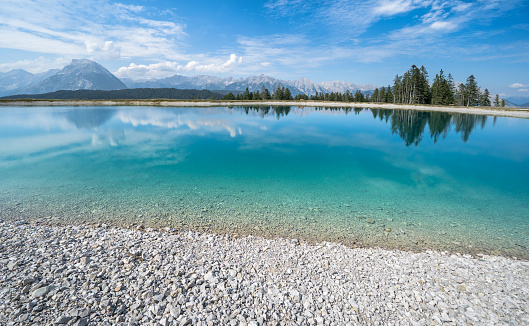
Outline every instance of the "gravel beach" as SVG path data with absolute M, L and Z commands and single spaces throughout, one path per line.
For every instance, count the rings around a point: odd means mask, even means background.
M 22 221 L 5 221 L 0 223 L 0 325 L 307 325 L 529 325 L 529 262 L 493 256 L 473 257 L 443 252 L 412 253 L 371 248 L 353 249 L 331 243 L 312 245 L 293 239 L 267 239 L 255 237 L 236 237 L 188 232 L 182 233 L 171 230 L 109 228 L 105 225 L 54 226 Z

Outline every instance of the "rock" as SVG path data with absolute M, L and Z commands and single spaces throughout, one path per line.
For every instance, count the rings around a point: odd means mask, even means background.
M 15 261 L 11 261 L 7 264 L 7 268 L 10 270 L 12 270 L 19 264 Z
M 88 264 L 90 262 L 90 258 L 86 256 L 80 258 L 80 263 L 83 264 Z
M 54 323 L 56 325 L 62 324 L 66 324 L 74 317 L 64 315 L 55 320 Z
M 49 286 L 43 286 L 45 287 L 41 287 L 32 292 L 31 296 L 34 298 L 38 298 L 44 296 L 50 292 L 50 290 L 51 290 Z
M 373 224 L 376 222 L 372 219 L 368 219 L 367 222 L 369 224 Z
M 84 318 L 89 316 L 90 312 L 90 309 L 86 308 L 82 309 L 81 308 L 78 312 L 78 317 Z
M 74 322 L 74 326 L 87 326 L 88 324 L 88 319 L 86 318 L 80 318 L 75 324 Z
M 391 232 L 391 229 L 390 228 L 386 228 L 385 231 L 387 232 Z

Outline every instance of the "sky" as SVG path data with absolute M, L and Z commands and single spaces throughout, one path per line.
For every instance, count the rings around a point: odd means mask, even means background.
M 282 79 L 308 78 L 316 82 L 338 80 L 361 84 L 390 85 L 396 74 L 403 74 L 412 65 L 425 66 L 432 80 L 441 69 L 447 74 L 451 73 L 456 81 L 464 82 L 473 73 L 479 85 L 494 94 L 529 97 L 529 0 L 492 0 L 456 1 L 434 0 L 388 0 L 368 1 L 346 0 L 279 0 L 259 1 L 243 0 L 225 1 L 187 0 L 183 1 L 157 0 L 0 0 L 0 72 L 20 68 L 35 73 L 63 67 L 75 59 L 90 59 L 98 62 L 120 78 L 144 79 L 168 77 L 176 74 L 244 77 L 263 74 Z

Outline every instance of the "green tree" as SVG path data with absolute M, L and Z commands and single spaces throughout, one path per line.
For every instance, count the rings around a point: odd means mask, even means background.
M 288 87 L 287 87 L 284 92 L 284 96 L 283 96 L 285 100 L 292 100 L 293 98 L 290 91 Z
M 225 95 L 224 95 L 222 99 L 225 100 L 234 100 L 236 99 L 235 95 L 231 92 L 229 93 Z
M 489 89 L 485 89 L 483 93 L 481 94 L 480 99 L 480 106 L 491 106 L 490 98 L 490 94 L 488 90 Z
M 282 88 L 280 84 L 278 84 L 276 91 L 274 95 L 274 99 L 279 100 L 283 100 L 284 98 L 284 91 L 283 86 Z
M 454 100 L 449 81 L 444 76 L 443 70 L 441 70 L 439 74 L 435 76 L 431 89 L 431 104 L 438 105 L 447 105 L 452 104 Z
M 380 99 L 379 92 L 378 88 L 376 88 L 373 93 L 372 96 L 372 101 L 375 102 L 380 102 Z
M 364 102 L 365 100 L 365 98 L 363 94 L 360 90 L 357 90 L 355 93 L 354 97 L 354 101 L 357 102 Z
M 497 107 L 501 106 L 500 105 L 500 98 L 498 94 L 496 94 L 494 102 L 494 106 Z
M 466 95 L 466 106 L 475 106 L 479 104 L 479 95 L 480 95 L 478 86 L 474 76 L 470 75 L 467 79 L 467 81 L 465 85 Z

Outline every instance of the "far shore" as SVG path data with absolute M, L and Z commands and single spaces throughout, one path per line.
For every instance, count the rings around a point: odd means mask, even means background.
M 522 118 L 529 118 L 529 108 L 487 107 L 442 106 L 428 105 L 416 105 L 381 103 L 357 102 L 338 102 L 316 101 L 233 101 L 211 100 L 181 100 L 163 99 L 141 100 L 36 100 L 29 100 L 0 100 L 0 106 L 152 106 L 175 107 L 208 107 L 225 106 L 229 107 L 240 106 L 286 106 L 309 107 L 341 107 L 391 109 L 398 109 L 457 113 Z

